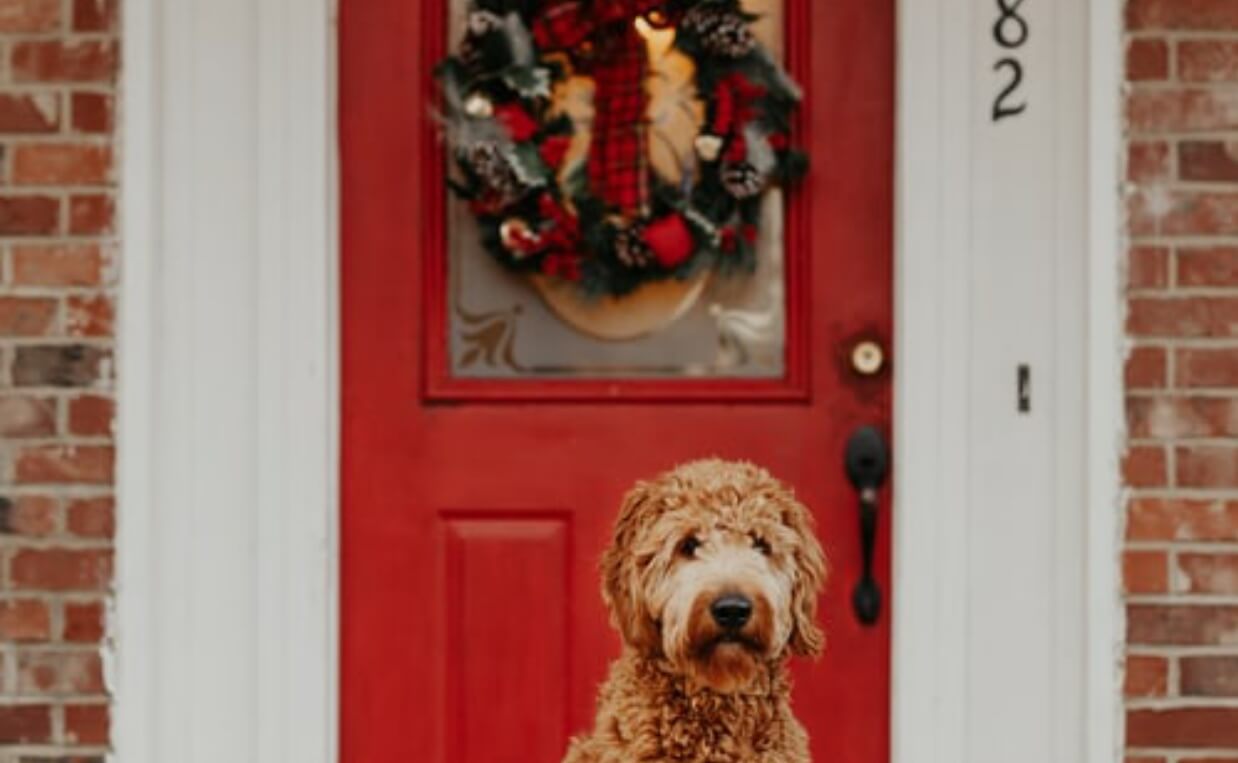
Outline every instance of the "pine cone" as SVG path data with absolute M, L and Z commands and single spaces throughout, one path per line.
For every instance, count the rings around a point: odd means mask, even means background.
M 720 175 L 722 184 L 729 194 L 738 199 L 746 199 L 757 195 L 762 191 L 766 181 L 755 168 L 747 162 L 735 162 L 724 165 L 721 170 Z
M 465 150 L 465 161 L 487 190 L 499 197 L 505 204 L 520 198 L 525 188 L 516 173 L 498 145 L 492 142 L 476 143 Z
M 740 58 L 747 55 L 756 47 L 757 41 L 750 28 L 748 21 L 740 14 L 729 10 L 706 6 L 697 6 L 687 13 L 682 22 L 684 28 L 696 34 L 705 49 L 714 54 L 731 58 Z
M 482 67 L 483 61 L 483 52 L 475 37 L 469 37 L 465 38 L 460 44 L 457 53 L 458 58 L 468 71 L 476 73 Z
M 630 268 L 645 268 L 654 260 L 653 252 L 643 238 L 643 231 L 640 226 L 619 230 L 615 239 L 615 253 L 620 262 Z

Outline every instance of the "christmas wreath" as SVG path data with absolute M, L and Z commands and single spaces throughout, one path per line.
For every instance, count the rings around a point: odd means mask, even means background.
M 589 294 L 620 296 L 651 280 L 689 277 L 707 267 L 727 271 L 754 269 L 762 191 L 802 175 L 807 159 L 789 145 L 792 113 L 801 97 L 798 88 L 755 38 L 751 25 L 757 18 L 743 11 L 738 0 L 478 0 L 468 14 L 466 34 L 456 53 L 439 64 L 451 153 L 456 169 L 447 182 L 473 209 L 486 250 L 508 269 L 574 280 Z M 693 60 L 696 97 L 704 105 L 704 123 L 693 141 L 695 161 L 676 182 L 653 173 L 647 157 L 646 81 L 649 61 L 640 28 L 673 29 L 673 47 Z M 563 166 L 577 126 L 555 103 L 555 90 L 571 76 L 584 74 L 593 80 L 595 109 L 587 156 L 572 167 Z

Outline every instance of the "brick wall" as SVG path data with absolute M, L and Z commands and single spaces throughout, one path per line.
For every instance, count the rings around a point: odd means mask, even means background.
M 105 600 L 110 583 L 112 527 L 112 345 L 115 271 L 112 115 L 118 57 L 116 26 L 117 0 L 0 0 L 0 763 L 44 763 L 98 760 L 108 744 L 108 709 L 100 658 Z
M 1123 565 L 1128 617 L 1126 694 L 1128 763 L 1213 763 L 1238 761 L 1238 3 L 1234 0 L 1126 0 L 1129 155 L 1129 331 L 1134 347 L 1126 370 L 1130 448 L 1125 463 L 1125 479 L 1130 489 Z

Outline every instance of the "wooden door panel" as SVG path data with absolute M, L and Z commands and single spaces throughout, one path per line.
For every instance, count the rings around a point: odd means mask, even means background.
M 832 573 L 820 610 L 829 643 L 821 661 L 796 663 L 795 709 L 811 733 L 814 757 L 830 763 L 878 763 L 888 758 L 889 546 L 888 502 L 882 510 L 875 569 L 887 602 L 881 623 L 870 629 L 856 623 L 849 597 L 860 568 L 856 497 L 841 471 L 843 446 L 854 427 L 889 421 L 890 367 L 874 378 L 851 372 L 849 350 L 861 338 L 891 346 L 891 215 L 893 120 L 893 0 L 787 0 L 801 43 L 791 64 L 806 90 L 801 137 L 814 162 L 807 180 L 791 193 L 793 237 L 788 295 L 788 377 L 773 383 L 531 382 L 524 388 L 437 378 L 432 365 L 442 343 L 442 293 L 429 285 L 442 256 L 441 148 L 428 115 L 433 90 L 426 46 L 441 46 L 443 0 L 340 0 L 340 92 L 342 219 L 342 755 L 347 763 L 398 760 L 462 763 L 560 760 L 567 736 L 591 725 L 596 690 L 619 646 L 598 593 L 597 565 L 622 495 L 634 481 L 690 459 L 714 455 L 760 462 L 791 485 L 815 514 Z
M 570 657 L 568 623 L 571 581 L 568 526 L 571 515 L 511 514 L 485 511 L 447 514 L 440 519 L 446 537 L 443 621 L 447 623 L 445 668 L 448 759 L 464 761 L 481 759 L 493 738 L 520 740 L 520 750 L 531 760 L 554 760 L 562 751 L 561 744 L 569 723 L 567 688 L 570 684 Z M 507 708 L 506 712 L 493 712 L 495 707 Z

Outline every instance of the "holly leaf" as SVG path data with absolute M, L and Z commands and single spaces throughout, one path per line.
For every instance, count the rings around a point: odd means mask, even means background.
M 550 176 L 550 171 L 542 159 L 536 145 L 530 142 L 526 142 L 514 145 L 508 158 L 509 162 L 522 182 L 531 187 L 540 187 L 545 185 Z
M 785 184 L 799 180 L 807 173 L 809 166 L 809 160 L 807 154 L 798 150 L 791 149 L 780 152 L 776 176 L 779 183 Z
M 524 98 L 548 98 L 551 94 L 551 74 L 549 70 L 543 67 L 513 67 L 505 68 L 501 75 L 503 82 L 510 88 Z

